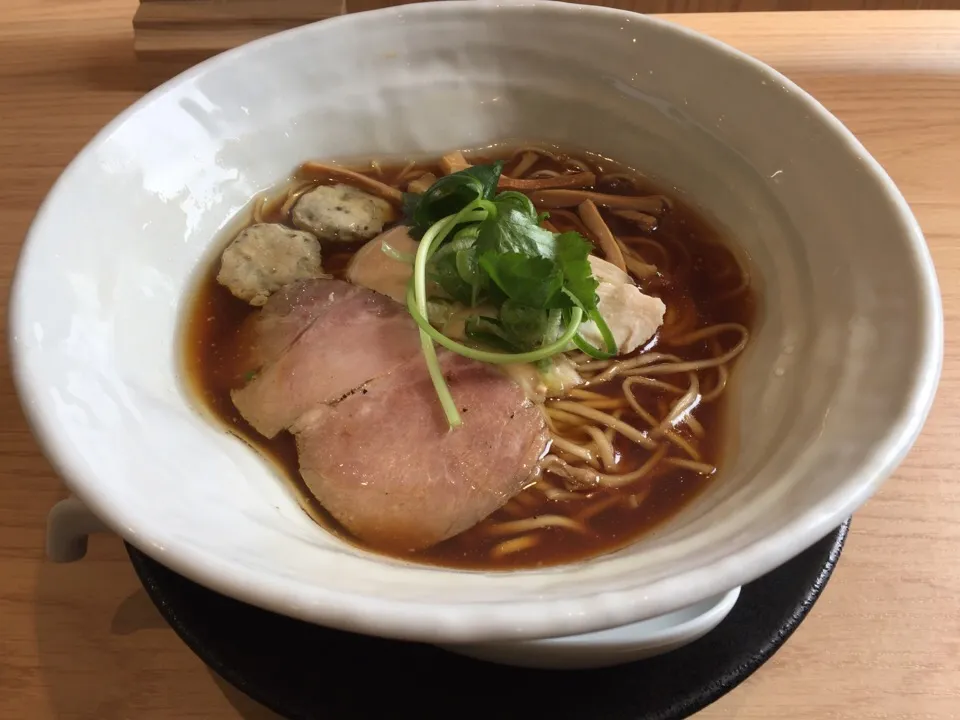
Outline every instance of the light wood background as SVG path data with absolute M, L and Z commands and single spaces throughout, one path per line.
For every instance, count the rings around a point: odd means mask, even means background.
M 909 10 L 938 9 L 960 9 L 960 0 L 592 0 L 586 4 L 604 5 L 644 13 L 735 12 L 806 11 Z M 402 4 L 407 0 L 345 0 L 350 11 Z M 171 0 L 142 0 L 146 2 L 168 2 Z M 188 2 L 202 2 L 210 0 L 188 0 Z M 239 0 L 225 0 L 229 3 Z M 277 0 L 266 0 L 271 3 Z M 579 0 L 565 0 L 575 2 Z
M 322 20 L 346 12 L 354 12 L 398 5 L 417 0 L 141 0 L 134 21 L 136 48 L 140 59 L 158 59 L 190 64 L 232 47 L 268 34 L 309 22 Z M 641 13 L 673 13 L 751 11 L 797 11 L 808 10 L 829 11 L 927 9 L 960 9 L 960 0 L 581 0 L 586 3 L 615 7 Z
M 960 249 L 960 13 L 876 13 L 683 15 L 675 18 L 768 61 L 816 95 L 859 136 L 903 190 L 924 229 L 938 268 L 944 294 L 947 346 L 943 380 L 930 422 L 915 448 L 896 475 L 858 515 L 838 570 L 812 615 L 780 653 L 745 684 L 700 715 L 705 720 L 946 720 L 960 717 L 960 446 Z M 265 720 L 273 716 L 211 675 L 164 624 L 139 587 L 118 540 L 95 538 L 88 558 L 71 566 L 45 563 L 43 551 L 45 512 L 66 493 L 30 437 L 13 393 L 3 331 L 0 356 L 0 718 L 14 720 Z M 136 0 L 4 0 L 0 21 L 0 289 L 4 328 L 7 291 L 20 244 L 36 207 L 65 164 L 102 125 L 156 82 L 164 68 L 145 69 L 134 61 L 130 21 Z

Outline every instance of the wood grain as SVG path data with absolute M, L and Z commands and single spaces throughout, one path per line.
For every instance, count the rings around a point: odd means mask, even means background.
M 136 51 L 141 58 L 195 60 L 207 57 L 268 34 L 342 14 L 345 9 L 345 0 L 149 0 L 139 5 L 133 20 Z
M 812 11 L 906 10 L 943 10 L 960 8 L 960 0 L 563 0 L 570 2 L 610 6 L 641 13 L 689 13 L 744 12 Z M 353 12 L 403 4 L 411 0 L 346 0 L 348 11 Z M 158 0 L 143 0 L 147 2 L 155 2 Z M 225 0 L 229 3 L 237 0 Z M 184 0 L 173 0 L 180 3 Z M 263 0 L 270 3 L 274 0 Z
M 135 48 L 140 59 L 191 64 L 241 44 L 291 27 L 325 19 L 346 12 L 357 12 L 401 5 L 415 0 L 142 0 L 134 18 Z M 768 11 L 846 10 L 959 9 L 960 0 L 580 0 L 585 3 L 614 7 L 641 13 L 749 12 Z
M 960 451 L 954 443 L 960 431 L 960 116 L 960 13 L 682 15 L 673 19 L 706 32 L 770 62 L 812 92 L 855 131 L 901 187 L 924 229 L 938 269 L 944 297 L 947 344 L 943 379 L 932 417 L 915 448 L 893 478 L 855 517 L 851 538 L 834 577 L 812 615 L 780 653 L 744 685 L 702 713 L 703 720 L 945 720 L 960 717 Z M 44 517 L 54 502 L 65 495 L 62 485 L 38 451 L 19 410 L 10 379 L 4 331 L 0 356 L 0 718 L 15 720 L 190 720 L 267 719 L 275 716 L 216 680 L 165 626 L 140 589 L 116 538 L 94 538 L 88 558 L 74 565 L 54 565 L 43 561 Z M 159 79 L 134 61 L 130 20 L 137 4 L 132 0 L 6 0 L 0 25 L 0 292 L 5 301 L 21 240 L 40 201 L 67 162 L 102 125 Z

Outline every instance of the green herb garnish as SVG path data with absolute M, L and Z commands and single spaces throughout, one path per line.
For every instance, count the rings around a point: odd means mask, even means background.
M 439 179 L 422 195 L 403 193 L 403 208 L 406 224 L 411 225 L 411 235 L 419 239 L 429 228 L 442 219 L 461 210 L 470 202 L 477 199 L 492 200 L 496 193 L 503 162 L 499 161 L 491 165 L 474 166 Z
M 496 192 L 503 162 L 476 166 L 441 178 L 422 195 L 404 194 L 404 216 L 413 236 L 420 239 L 407 299 L 408 309 L 420 328 L 423 351 L 432 380 L 451 428 L 461 425 L 459 413 L 441 372 L 434 342 L 454 352 L 484 362 L 500 364 L 543 361 L 570 348 L 571 343 L 592 356 L 604 359 L 617 354 L 615 339 L 597 308 L 597 281 L 588 262 L 591 244 L 577 232 L 555 233 L 540 226 L 543 219 L 527 196 L 515 191 Z M 440 333 L 429 321 L 427 283 L 435 283 L 448 296 L 472 309 L 482 305 L 496 309 L 496 317 L 475 315 L 465 323 L 466 340 L 495 350 L 468 345 Z M 605 343 L 605 351 L 592 346 L 579 335 L 579 326 L 588 319 L 595 322 Z

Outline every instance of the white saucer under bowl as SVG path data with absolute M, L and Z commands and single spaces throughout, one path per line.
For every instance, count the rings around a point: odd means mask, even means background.
M 457 654 L 503 665 L 550 670 L 583 670 L 614 666 L 664 654 L 700 639 L 723 621 L 730 613 L 740 596 L 740 587 L 669 613 L 620 627 L 580 635 L 513 642 L 469 643 L 436 646 Z M 47 518 L 47 556 L 54 562 L 65 563 L 80 560 L 87 552 L 87 535 L 110 530 L 76 498 L 70 497 L 55 504 Z
M 438 644 L 442 649 L 477 659 L 509 666 L 543 669 L 589 669 L 615 666 L 663 654 L 692 643 L 714 629 L 730 613 L 740 594 L 741 588 L 737 588 L 672 612 L 635 623 L 602 631 L 569 636 L 525 641 L 457 644 Z M 86 553 L 88 535 L 110 530 L 74 496 L 57 503 L 49 512 L 47 526 L 47 555 L 53 562 L 66 563 L 79 561 Z
M 733 608 L 740 594 L 741 588 L 737 587 L 729 591 L 667 614 L 617 628 L 572 636 L 506 643 L 485 643 L 437 645 L 445 650 L 477 659 L 510 666 L 544 669 L 590 669 L 614 666 L 664 654 L 691 643 L 707 634 L 723 621 Z

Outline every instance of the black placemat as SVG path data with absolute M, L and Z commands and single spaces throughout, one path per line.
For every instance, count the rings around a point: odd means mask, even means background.
M 688 717 L 736 687 L 774 654 L 809 612 L 832 573 L 848 533 L 849 521 L 788 563 L 743 588 L 739 600 L 727 618 L 703 639 L 669 654 L 613 668 L 579 671 L 546 671 L 512 668 L 472 660 L 425 645 L 372 638 L 319 627 L 270 613 L 212 592 L 178 575 L 128 545 L 130 559 L 149 596 L 181 639 L 224 680 L 289 720 L 390 718 L 410 716 L 422 720 L 437 718 L 547 718 L 554 720 L 675 720 Z

